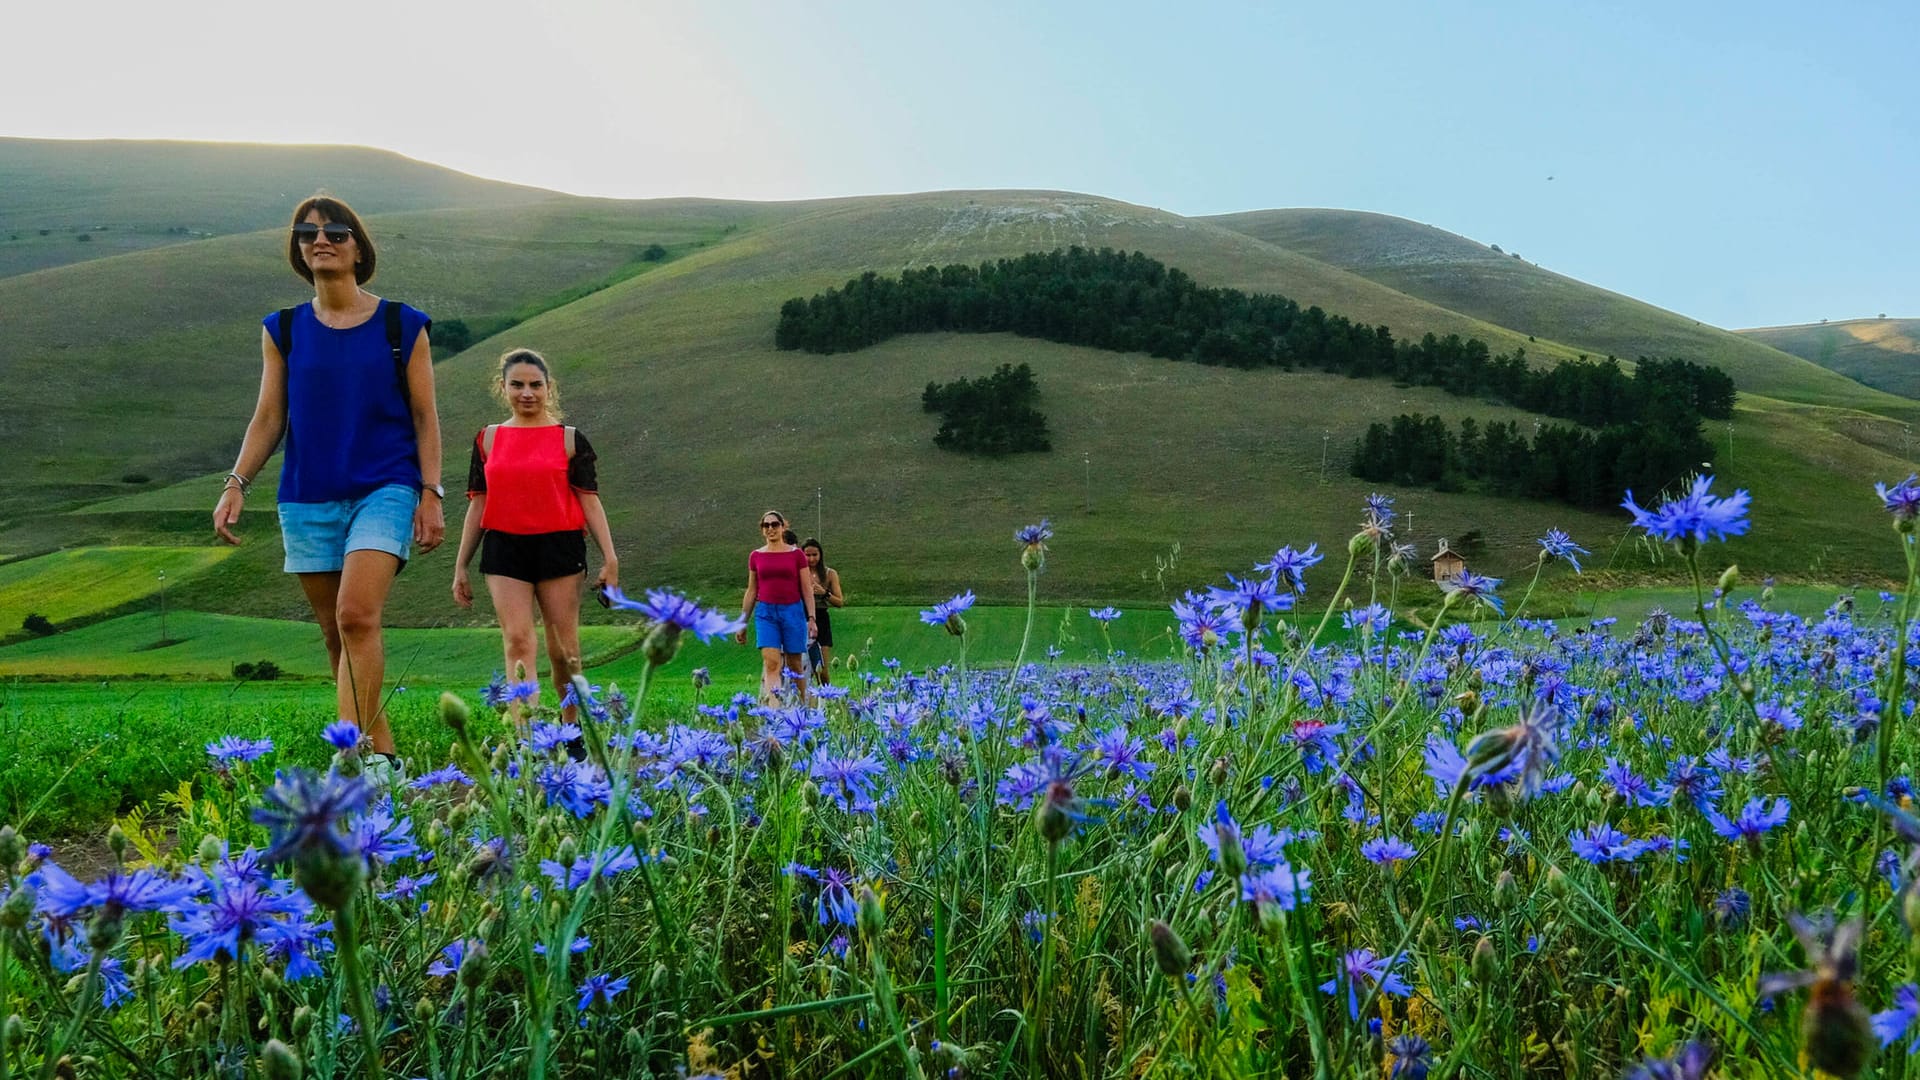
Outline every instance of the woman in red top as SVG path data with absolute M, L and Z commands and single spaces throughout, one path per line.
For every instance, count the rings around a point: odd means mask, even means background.
M 475 436 L 469 471 L 468 500 L 452 588 L 456 604 L 471 608 L 473 597 L 467 567 L 477 546 L 481 549 L 481 567 L 503 633 L 506 676 L 518 680 L 537 672 L 534 607 L 544 621 L 552 684 L 562 688 L 580 668 L 579 624 L 580 588 L 587 565 L 583 527 L 592 534 L 603 560 L 597 579 L 601 591 L 618 585 L 618 563 L 597 489 L 596 456 L 585 435 L 561 423 L 557 390 L 545 358 L 530 349 L 512 349 L 502 357 L 496 390 L 513 412 L 507 421 L 486 427 Z
M 780 692 L 783 667 L 794 676 L 801 701 L 806 701 L 807 689 L 804 659 L 815 633 L 814 595 L 807 555 L 786 540 L 787 520 L 778 511 L 770 510 L 761 515 L 760 527 L 767 543 L 749 554 L 748 575 L 743 601 L 743 619 L 751 619 L 763 660 L 761 699 L 770 703 Z M 736 633 L 736 641 L 745 644 L 746 629 Z

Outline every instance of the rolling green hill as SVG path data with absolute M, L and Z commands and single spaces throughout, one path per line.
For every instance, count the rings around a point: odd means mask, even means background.
M 348 198 L 361 214 L 448 207 L 512 206 L 554 198 L 553 192 L 478 178 L 378 149 L 334 146 L 276 146 L 158 141 L 77 141 L 0 138 L 0 243 L 0 277 L 149 248 L 284 225 L 297 200 L 321 187 Z
M 531 345 L 551 356 L 571 419 L 592 435 L 628 588 L 670 583 L 730 606 L 760 510 L 776 506 L 823 539 L 854 604 L 922 604 L 971 587 L 991 601 L 1025 598 L 1012 529 L 1051 516 L 1057 536 L 1041 595 L 1059 603 L 1160 602 L 1292 543 L 1343 553 L 1368 487 L 1346 476 L 1348 451 L 1368 423 L 1407 411 L 1529 422 L 1527 413 L 1431 390 L 1304 372 L 1228 370 L 999 335 L 909 335 L 860 352 L 823 357 L 774 350 L 778 306 L 869 271 L 988 259 L 1075 244 L 1142 251 L 1211 285 L 1277 293 L 1407 335 L 1461 333 L 1548 363 L 1584 352 L 1649 350 L 1603 346 L 1608 317 L 1634 320 L 1679 355 L 1727 364 L 1744 392 L 1735 421 L 1711 431 L 1717 472 L 1755 493 L 1755 534 L 1725 552 L 1755 573 L 1882 577 L 1899 565 L 1869 484 L 1904 473 L 1900 416 L 1912 405 L 1768 348 L 1713 330 L 1694 352 L 1670 313 L 1600 305 L 1558 337 L 1512 319 L 1539 296 L 1530 277 L 1491 275 L 1486 291 L 1520 290 L 1521 300 L 1457 310 L 1283 241 L 1088 194 L 962 191 L 783 204 L 569 199 L 383 214 L 371 219 L 384 256 L 376 290 L 477 325 L 518 324 L 437 365 L 450 482 L 462 476 L 473 431 L 499 414 L 487 391 L 494 360 L 506 345 Z M 0 479 L 0 552 L 27 554 L 76 545 L 206 543 L 214 480 L 236 449 L 256 385 L 261 314 L 303 298 L 276 227 L 0 278 L 0 364 L 45 378 L 43 400 L 20 419 L 23 454 Z M 1489 544 L 1475 568 L 1501 576 L 1532 573 L 1535 536 L 1562 526 L 1618 571 L 1672 573 L 1626 537 L 1625 516 L 1476 495 L 1400 492 L 1404 536 L 1424 548 L 1478 530 Z M 918 397 L 926 382 L 983 373 L 1000 363 L 1030 363 L 1052 428 L 1054 452 L 994 461 L 937 451 Z M 299 592 L 281 578 L 273 515 L 257 501 L 241 525 L 248 544 L 170 591 L 181 609 L 298 619 Z M 451 549 L 418 558 L 398 580 L 391 615 L 405 625 L 486 625 L 490 614 L 450 606 Z M 650 243 L 669 248 L 666 261 L 640 261 Z M 1316 588 L 1329 588 L 1340 567 L 1326 565 Z
M 1628 361 L 1638 356 L 1678 356 L 1719 366 L 1733 376 L 1742 391 L 1797 401 L 1920 416 L 1920 407 L 1832 375 L 1817 364 L 1799 363 L 1769 345 L 1527 263 L 1520 258 L 1438 228 L 1383 214 L 1327 209 L 1279 209 L 1226 215 L 1203 219 L 1346 270 L 1393 289 L 1512 330 L 1597 355 L 1614 355 Z
M 1813 324 L 1745 329 L 1736 332 L 1742 336 L 1801 358 L 1874 388 L 1909 397 L 1920 398 L 1920 319 L 1874 318 Z

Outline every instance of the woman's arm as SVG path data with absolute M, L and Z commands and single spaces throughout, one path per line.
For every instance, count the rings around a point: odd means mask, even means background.
M 602 567 L 596 580 L 599 587 L 603 589 L 618 588 L 618 559 L 614 549 L 602 502 L 596 492 L 576 491 L 584 513 L 588 529 L 601 553 Z
M 811 568 L 803 561 L 799 569 L 800 579 L 800 586 L 799 590 L 804 604 L 809 627 L 809 636 L 812 637 L 812 625 L 816 619 L 815 606 L 816 608 Z
M 826 569 L 826 579 L 827 585 L 826 596 L 829 606 L 837 608 L 845 606 L 845 600 L 842 591 L 841 581 L 837 571 L 831 568 Z
M 416 339 L 407 368 L 410 405 L 423 485 L 440 485 L 442 481 L 442 451 L 429 338 L 424 330 Z M 443 542 L 445 533 L 443 498 L 424 488 L 415 514 L 414 539 L 424 552 L 432 550 Z
M 286 365 L 270 333 L 262 327 L 262 375 L 255 408 L 247 428 L 242 447 L 213 513 L 213 523 L 217 535 L 228 544 L 237 545 L 242 541 L 232 530 L 239 518 L 244 500 L 243 486 L 250 486 L 254 477 L 273 453 L 285 432 L 287 420 L 287 382 Z
M 484 491 L 469 494 L 469 502 L 463 522 L 454 571 L 453 594 L 456 603 L 463 608 L 471 608 L 473 598 L 468 572 L 468 566 L 479 544 L 487 495 Z
M 757 598 L 757 573 L 753 570 L 750 562 L 746 586 L 743 597 L 742 612 L 742 619 L 750 624 L 753 617 L 754 608 Z M 744 644 L 747 636 L 746 628 L 744 627 L 735 634 L 736 643 Z

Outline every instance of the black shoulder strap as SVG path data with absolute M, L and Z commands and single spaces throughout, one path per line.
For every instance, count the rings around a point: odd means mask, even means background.
M 292 340 L 292 324 L 297 309 L 289 307 L 280 310 L 276 324 L 274 338 L 284 362 L 290 355 Z
M 401 305 L 391 301 L 382 301 L 384 311 L 386 334 L 403 403 L 411 411 L 411 399 L 407 368 L 407 361 L 402 342 L 403 331 Z

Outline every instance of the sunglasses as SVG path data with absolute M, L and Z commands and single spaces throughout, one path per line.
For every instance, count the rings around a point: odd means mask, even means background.
M 353 229 L 345 224 L 329 223 L 323 226 L 308 222 L 302 222 L 292 226 L 292 235 L 297 242 L 303 244 L 312 244 L 322 233 L 330 243 L 341 244 L 352 238 Z
M 759 526 L 764 529 L 773 528 L 783 528 L 785 523 L 777 521 L 762 521 Z

